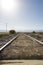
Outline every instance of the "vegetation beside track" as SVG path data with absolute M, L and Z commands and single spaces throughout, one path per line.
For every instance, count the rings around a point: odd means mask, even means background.
M 6 32 L 0 33 L 0 38 L 8 36 L 14 34 L 16 34 L 16 31 L 14 30 L 9 30 L 9 32 Z

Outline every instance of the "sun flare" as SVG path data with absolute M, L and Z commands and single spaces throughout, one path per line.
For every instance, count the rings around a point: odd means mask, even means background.
M 1 0 L 1 4 L 2 8 L 4 11 L 9 11 L 7 12 L 14 10 L 16 11 L 18 7 L 18 3 L 17 0 Z

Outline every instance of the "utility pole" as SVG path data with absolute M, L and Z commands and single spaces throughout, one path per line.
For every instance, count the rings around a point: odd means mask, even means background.
M 6 33 L 7 31 L 7 23 L 6 25 Z

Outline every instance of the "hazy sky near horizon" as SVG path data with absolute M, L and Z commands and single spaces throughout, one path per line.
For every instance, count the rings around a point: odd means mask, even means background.
M 23 30 L 21 31 L 28 30 L 43 30 L 43 0 L 0 0 L 0 30 L 3 29 L 1 30 L 6 30 L 6 23 L 7 25 L 7 29 L 14 29 L 18 31 L 19 30 Z

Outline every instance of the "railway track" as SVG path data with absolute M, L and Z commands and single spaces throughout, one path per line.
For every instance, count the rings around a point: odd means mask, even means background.
M 1 52 L 1 55 L 0 55 L 1 56 L 0 59 L 29 59 L 30 58 L 30 59 L 39 59 L 40 58 L 43 59 L 43 45 L 42 44 L 40 44 L 40 42 L 36 41 L 35 39 L 33 40 L 33 38 L 31 38 L 30 36 L 28 36 L 26 34 L 19 34 L 19 36 L 17 35 L 15 38 L 14 37 L 12 42 L 10 42 L 11 44 L 7 46 L 7 44 L 9 44 L 9 42 L 7 43 L 6 46 L 3 48 L 2 52 Z M 18 37 L 17 37 L 18 36 Z M 16 37 L 17 37 L 17 38 Z M 16 38 L 16 39 L 15 38 Z M 14 39 L 15 39 L 15 40 Z M 7 47 L 6 46 L 7 46 Z M 1 47 L 2 48 L 2 47 Z M 5 48 L 6 47 L 6 48 Z M 5 48 L 5 49 L 4 48 Z M 7 51 L 7 52 L 6 52 Z M 2 58 L 1 58 L 2 57 Z
M 8 45 L 19 36 L 17 35 L 15 36 L 12 37 L 12 36 L 8 38 L 5 40 L 4 41 L 3 43 L 0 44 L 0 51 L 1 51 Z M 6 40 L 7 40 L 7 42 L 5 42 Z M 9 38 L 10 38 L 10 39 L 9 40 Z
M 43 45 L 43 42 L 42 42 L 38 40 L 33 37 L 29 36 L 31 35 L 26 35 L 25 33 L 25 35 L 34 41 L 36 41 L 40 44 Z

